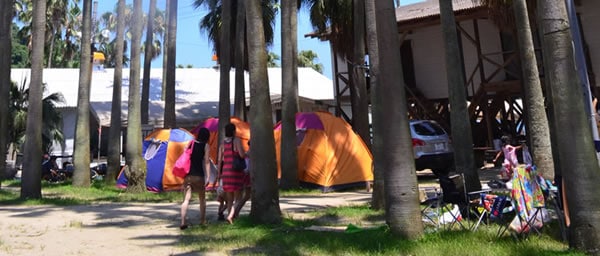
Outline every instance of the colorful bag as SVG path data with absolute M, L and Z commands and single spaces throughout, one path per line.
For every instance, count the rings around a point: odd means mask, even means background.
M 186 177 L 190 170 L 191 160 L 191 156 L 193 151 L 194 143 L 193 139 L 188 146 L 180 156 L 175 163 L 174 167 L 173 168 L 173 175 L 179 177 L 183 178 Z

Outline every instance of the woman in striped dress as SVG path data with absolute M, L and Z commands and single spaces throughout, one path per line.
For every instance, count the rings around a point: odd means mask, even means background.
M 244 174 L 243 170 L 234 170 L 233 165 L 233 159 L 235 155 L 244 158 L 245 154 L 242 144 L 239 138 L 235 137 L 236 128 L 234 124 L 230 123 L 225 126 L 225 137 L 219 148 L 219 162 L 220 172 L 219 179 L 222 179 L 223 189 L 225 193 L 226 208 L 228 213 L 227 221 L 232 225 L 235 214 L 234 207 L 234 202 L 238 202 L 241 197 L 241 193 L 244 183 Z

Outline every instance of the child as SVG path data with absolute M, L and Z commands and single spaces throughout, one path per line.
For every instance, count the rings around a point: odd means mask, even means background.
M 519 163 L 517 158 L 516 151 L 519 149 L 523 148 L 523 145 L 515 146 L 510 145 L 510 137 L 505 135 L 501 137 L 502 145 L 502 150 L 498 152 L 493 160 L 494 164 L 500 156 L 500 155 L 504 155 L 504 161 L 503 165 L 504 171 L 503 176 L 506 175 L 507 180 L 511 178 L 514 170 L 516 169 Z

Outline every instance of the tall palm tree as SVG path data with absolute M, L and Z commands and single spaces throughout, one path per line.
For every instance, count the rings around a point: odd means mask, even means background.
M 519 51 L 523 75 L 522 79 L 526 102 L 527 119 L 528 121 L 527 125 L 531 141 L 531 151 L 534 162 L 545 178 L 550 180 L 554 180 L 554 165 L 552 155 L 552 150 L 550 138 L 548 120 L 544 104 L 544 98 L 538 70 L 537 63 L 529 20 L 527 5 L 526 0 L 512 0 L 515 16 L 515 21 L 519 46 Z
M 131 60 L 128 106 L 127 134 L 126 153 L 126 162 L 127 166 L 125 173 L 128 180 L 128 184 L 127 191 L 135 193 L 145 191 L 145 171 L 146 169 L 145 162 L 142 157 L 141 115 L 140 102 L 141 98 L 140 91 L 140 47 L 134 47 L 141 45 L 141 40 L 143 25 L 142 17 L 143 19 L 142 0 L 134 0 L 134 8 L 132 24 L 131 55 Z
M 176 94 L 175 96 L 176 64 L 176 51 L 177 17 L 177 11 L 178 1 L 176 0 L 169 1 L 168 13 L 169 13 L 168 23 L 167 54 L 167 61 L 165 83 L 165 97 L 164 128 L 175 128 L 176 124 L 175 103 Z
M 166 26 L 165 32 L 163 35 L 163 62 L 162 66 L 163 68 L 161 88 L 161 100 L 165 100 L 166 96 L 167 76 L 168 56 L 169 47 L 168 46 L 169 30 L 170 10 L 170 1 L 172 0 L 166 0 L 165 13 L 165 28 Z
M 151 0 L 148 13 L 146 25 L 147 29 L 146 33 L 145 52 L 144 60 L 143 77 L 141 99 L 141 120 L 142 124 L 148 124 L 149 106 L 150 75 L 152 57 L 154 54 L 153 39 L 154 29 L 153 27 L 156 10 L 156 0 Z
M 286 189 L 295 188 L 299 186 L 298 179 L 296 133 L 295 117 L 299 107 L 298 92 L 298 69 L 297 46 L 297 0 L 282 0 L 281 5 L 282 12 L 281 17 L 282 31 L 281 29 L 282 47 L 282 117 L 281 123 L 282 127 L 281 156 L 281 179 L 280 184 L 281 188 Z
M 9 99 L 9 94 L 11 82 L 10 78 L 11 68 L 11 43 L 12 39 L 11 34 L 12 19 L 14 14 L 14 5 L 13 1 L 0 1 L 0 80 L 0 98 L 5 99 Z M 4 114 L 0 116 L 0 175 L 6 173 L 6 165 L 4 164 L 6 160 L 8 140 L 8 115 Z M 3 101 L 0 105 L 0 113 L 9 113 L 9 101 Z
M 87 46 L 91 42 L 92 4 L 92 0 L 84 0 L 83 5 L 82 47 L 81 52 L 78 93 L 77 110 L 76 124 L 73 162 L 75 169 L 73 176 L 73 185 L 80 187 L 90 187 L 90 171 L 89 173 L 90 160 L 90 94 L 92 63 L 92 55 L 91 48 Z
M 368 147 L 370 148 L 371 142 L 369 123 L 369 99 L 367 93 L 366 81 L 364 64 L 365 58 L 365 5 L 364 0 L 353 0 L 353 15 L 352 19 L 353 27 L 353 48 L 351 76 L 352 81 L 350 85 L 350 89 L 352 106 L 352 123 L 353 129 L 357 132 Z
M 41 198 L 41 169 L 42 147 L 41 141 L 42 111 L 42 105 L 41 101 L 42 97 L 43 69 L 44 46 L 45 16 L 46 4 L 45 0 L 38 0 L 33 2 L 32 11 L 32 38 L 31 61 L 31 76 L 26 134 L 27 134 L 27 140 L 25 144 L 23 174 L 20 198 Z
M 232 10 L 232 0 L 222 0 L 222 9 L 221 16 L 222 28 L 220 32 L 221 36 L 219 44 L 222 50 L 218 53 L 220 66 L 219 67 L 220 74 L 219 105 L 219 131 L 224 131 L 225 126 L 230 122 L 230 78 L 231 56 L 230 52 L 231 46 Z M 224 132 L 218 132 L 219 137 L 218 139 L 219 143 L 224 139 Z
M 381 128 L 384 121 L 379 119 L 384 116 L 384 111 L 378 109 L 382 106 L 376 103 L 379 97 L 376 93 L 380 93 L 379 84 L 380 69 L 379 60 L 379 56 L 376 14 L 375 0 L 365 0 L 365 20 L 367 40 L 367 46 L 369 58 L 369 65 L 370 91 L 372 115 L 373 124 L 378 124 L 373 126 L 373 143 L 371 149 L 375 158 L 373 167 L 374 179 L 371 206 L 374 209 L 384 209 L 385 205 L 384 182 L 384 170 L 378 162 L 379 159 L 385 150 L 382 143 L 381 136 L 374 136 L 382 133 Z
M 275 159 L 275 148 L 271 117 L 272 110 L 269 92 L 269 86 L 267 70 L 267 58 L 265 48 L 265 38 L 261 11 L 260 0 L 246 1 L 247 15 L 248 34 L 254 36 L 248 37 L 248 45 L 250 76 L 251 105 L 250 122 L 251 126 L 252 140 L 261 142 L 252 144 L 252 148 L 251 160 L 254 165 L 254 170 L 258 172 L 253 177 L 253 185 L 252 202 L 250 216 L 253 220 L 259 223 L 280 223 L 282 219 L 279 204 L 279 197 L 277 185 L 277 167 Z
M 461 61 L 455 20 L 452 5 L 452 1 L 439 0 L 443 38 L 444 42 L 449 97 L 450 107 L 451 127 L 453 138 L 455 166 L 456 171 L 464 174 L 465 182 L 468 191 L 480 190 L 481 186 L 474 160 L 473 149 L 473 142 L 470 122 L 467 109 L 465 84 L 462 69 L 464 68 Z
M 119 171 L 121 163 L 121 131 L 122 127 L 121 120 L 121 109 L 122 77 L 124 46 L 125 18 L 124 12 L 125 10 L 125 0 L 119 0 L 117 7 L 117 16 L 115 54 L 115 61 L 113 85 L 113 91 L 111 107 L 111 123 L 109 133 L 108 157 L 107 161 L 108 165 L 106 177 L 108 177 L 105 181 L 110 184 L 114 183 L 116 179 L 114 179 Z
M 245 52 L 246 48 L 245 46 L 246 42 L 246 9 L 243 1 L 236 1 L 237 5 L 235 27 L 236 31 L 235 33 L 236 37 L 235 44 L 235 58 L 234 62 L 235 70 L 235 81 L 234 104 L 234 115 L 246 121 L 245 88 L 245 78 L 244 74 L 245 70 L 246 56 Z
M 375 1 L 376 24 L 378 47 L 378 52 L 386 54 L 379 54 L 379 70 L 374 72 L 378 81 L 374 91 L 377 97 L 373 114 L 373 129 L 378 132 L 373 134 L 377 147 L 375 158 L 375 170 L 383 170 L 384 175 L 385 207 L 386 222 L 394 234 L 410 239 L 415 239 L 423 235 L 423 229 L 419 205 L 416 175 L 412 147 L 412 141 L 407 114 L 408 110 L 403 81 L 402 67 L 398 42 L 398 33 L 393 4 L 391 1 Z
M 48 24 L 50 27 L 49 32 L 50 34 L 48 40 L 49 42 L 47 67 L 51 69 L 53 59 L 54 49 L 57 33 L 59 37 L 61 37 L 63 25 L 67 24 L 66 23 L 66 17 L 68 12 L 69 0 L 47 0 L 47 15 L 50 20 Z
M 570 213 L 569 240 L 570 247 L 593 254 L 600 250 L 600 205 L 591 202 L 600 202 L 600 194 L 595 192 L 597 185 L 600 181 L 600 168 L 595 155 L 595 151 L 591 128 L 588 122 L 582 97 L 584 89 L 579 84 L 576 72 L 572 48 L 572 41 L 569 20 L 564 2 L 556 1 L 537 1 L 541 24 L 541 32 L 543 45 L 547 90 L 551 90 L 554 120 L 554 126 L 557 130 L 558 150 L 568 207 Z

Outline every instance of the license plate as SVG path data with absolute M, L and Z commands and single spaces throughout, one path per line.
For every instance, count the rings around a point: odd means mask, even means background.
M 444 143 L 436 143 L 435 145 L 434 143 L 435 150 L 442 151 L 440 150 L 445 150 L 445 146 Z

